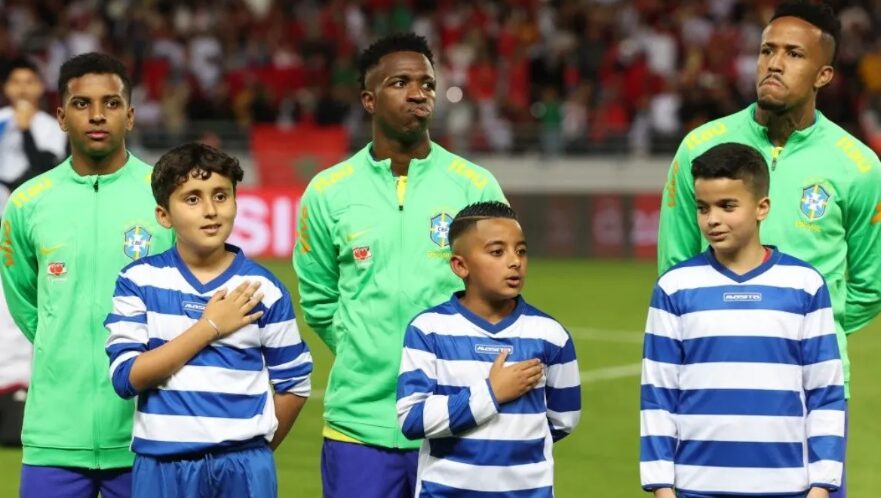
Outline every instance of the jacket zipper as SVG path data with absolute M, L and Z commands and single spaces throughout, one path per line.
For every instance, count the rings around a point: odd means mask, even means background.
M 408 176 L 399 176 L 395 178 L 395 192 L 398 208 L 399 220 L 399 243 L 398 247 L 403 254 L 403 247 L 405 239 L 404 208 L 404 202 L 408 180 Z M 402 287 L 403 258 L 399 258 L 398 266 L 398 276 L 397 281 L 399 292 Z M 393 429 L 393 448 L 400 448 L 399 436 L 400 430 Z M 402 314 L 401 303 L 399 296 L 396 303 L 397 317 L 399 322 Z
M 98 245 L 98 235 L 101 231 L 98 225 L 99 221 L 99 177 L 97 174 L 93 185 L 94 197 L 93 208 L 94 218 L 93 231 L 94 241 L 93 248 L 97 249 Z M 99 437 L 98 413 L 93 413 L 93 438 L 95 463 L 94 468 L 100 469 L 101 465 L 99 451 L 100 446 Z M 88 295 L 94 295 L 96 287 L 95 279 L 98 278 L 96 267 L 97 267 L 96 260 L 97 250 L 91 251 L 90 271 L 94 272 L 90 282 L 90 287 Z M 97 383 L 93 383 L 93 391 L 92 395 L 93 405 L 97 399 Z M 92 317 L 93 309 L 89 308 L 90 318 L 89 330 L 94 330 L 93 315 Z M 94 368 L 95 362 L 95 355 L 94 348 L 90 347 L 91 360 L 91 364 Z M 100 410 L 100 405 L 96 410 Z
M 783 150 L 783 146 L 772 146 L 771 156 L 772 160 L 771 165 L 771 171 L 775 171 L 777 165 L 778 159 Z

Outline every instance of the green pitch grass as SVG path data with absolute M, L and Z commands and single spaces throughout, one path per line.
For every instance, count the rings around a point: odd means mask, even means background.
M 525 294 L 531 303 L 552 314 L 569 328 L 575 338 L 580 366 L 586 380 L 583 386 L 584 409 L 580 425 L 573 434 L 555 446 L 557 497 L 562 498 L 588 497 L 623 498 L 644 496 L 639 488 L 638 465 L 638 365 L 641 355 L 641 333 L 655 270 L 653 263 L 594 261 L 536 261 L 532 262 Z M 872 497 L 881 487 L 881 475 L 878 471 L 881 454 L 881 427 L 876 418 L 881 411 L 881 361 L 881 323 L 880 319 L 851 338 L 850 352 L 854 367 L 850 447 L 848 453 L 849 494 L 853 497 Z M 281 497 L 320 498 L 321 401 L 314 398 L 308 403 L 287 440 L 277 453 Z M 17 496 L 20 454 L 17 450 L 0 450 L 0 498 Z M 301 324 L 302 329 L 315 357 L 314 390 L 323 391 L 332 357 L 318 338 Z M 294 290 L 295 278 L 287 262 L 269 265 Z

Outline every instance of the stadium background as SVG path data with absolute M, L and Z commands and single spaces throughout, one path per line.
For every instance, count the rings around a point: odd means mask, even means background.
M 98 1 L 8 0 L 0 2 L 0 64 L 24 53 L 37 60 L 49 89 L 44 108 L 53 110 L 58 97 L 53 89 L 61 62 L 75 54 L 96 50 L 112 53 L 126 62 L 135 79 L 136 128 L 129 138 L 130 149 L 149 162 L 182 141 L 201 140 L 233 152 L 246 167 L 246 186 L 241 189 L 235 239 L 250 255 L 262 257 L 295 292 L 297 282 L 289 264 L 299 195 L 310 176 L 366 143 L 370 129 L 358 102 L 356 53 L 374 38 L 393 31 L 413 30 L 428 37 L 434 50 L 440 85 L 431 138 L 493 171 L 523 219 L 533 257 L 525 295 L 567 325 L 576 341 L 583 376 L 584 412 L 580 428 L 556 447 L 558 497 L 638 497 L 638 379 L 642 328 L 655 269 L 654 259 L 660 193 L 669 161 L 680 139 L 699 124 L 742 108 L 754 98 L 753 80 L 761 30 L 777 2 L 773 0 L 664 1 L 568 0 L 360 0 Z M 881 152 L 881 1 L 832 1 L 844 26 L 835 81 L 820 93 L 819 108 Z M 854 380 L 848 471 L 852 497 L 870 497 L 881 485 L 881 429 L 876 418 L 881 409 L 881 363 L 881 319 L 851 338 Z M 319 466 L 322 391 L 332 357 L 316 336 L 300 324 L 316 356 L 315 394 L 277 455 L 282 496 L 320 497 Z M 20 452 L 0 449 L 0 496 L 16 496 Z

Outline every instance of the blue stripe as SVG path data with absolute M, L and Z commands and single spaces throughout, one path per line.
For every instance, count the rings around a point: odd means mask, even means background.
M 254 371 L 261 371 L 264 367 L 262 352 L 260 347 L 246 348 L 237 348 L 219 345 L 209 345 L 186 363 L 187 365 L 198 366 L 220 367 L 233 370 Z M 152 350 L 164 345 L 167 341 L 156 338 L 149 338 L 148 349 Z
M 402 432 L 408 439 L 415 440 L 425 438 L 424 421 L 423 415 L 424 411 L 424 401 L 411 407 L 409 412 L 402 425 Z
M 644 357 L 653 361 L 674 364 L 681 364 L 683 360 L 682 342 L 678 340 L 663 336 L 653 334 L 647 332 L 644 337 Z
M 549 386 L 545 386 L 545 392 L 547 403 L 547 409 L 558 412 L 567 412 L 580 410 L 581 406 L 581 390 L 580 386 L 564 388 L 554 388 Z
M 677 413 L 687 415 L 746 415 L 787 416 L 800 417 L 804 416 L 804 410 L 799 392 L 794 391 L 736 389 L 701 389 L 699 390 L 683 390 L 680 395 Z
M 267 366 L 271 367 L 287 363 L 299 357 L 304 352 L 309 349 L 304 341 L 297 344 L 277 348 L 273 347 L 263 347 L 263 353 Z
M 810 364 L 819 363 L 825 361 L 840 359 L 840 354 L 836 336 L 833 330 L 829 334 L 807 339 L 802 342 L 802 356 L 805 364 Z
M 803 468 L 803 443 L 755 442 L 709 441 L 681 440 L 677 448 L 675 461 L 679 465 L 709 466 L 739 468 Z
M 308 378 L 294 378 L 280 382 L 278 382 L 273 384 L 273 388 L 276 393 L 285 393 L 291 390 L 296 386 L 301 383 L 308 380 Z
M 568 436 L 570 433 L 565 431 L 556 429 L 552 427 L 550 427 L 552 438 L 553 441 L 556 442 Z
M 110 365 L 112 364 L 120 354 L 129 351 L 135 351 L 142 352 L 146 350 L 146 346 L 142 343 L 133 342 L 135 343 L 117 343 L 106 347 L 106 352 L 109 358 Z
M 254 395 L 194 391 L 176 391 L 155 389 L 141 393 L 138 399 L 138 412 L 162 415 L 177 415 L 245 419 L 249 419 L 262 413 L 269 393 Z
M 141 314 L 133 316 L 126 316 L 110 313 L 106 318 L 104 322 L 105 327 L 112 324 L 120 322 L 143 324 L 146 324 L 147 322 L 146 314 Z
M 235 448 L 235 450 L 260 447 L 267 445 L 265 438 L 259 436 L 247 441 L 192 442 L 160 441 L 147 439 L 136 437 L 132 437 L 132 450 L 134 453 L 154 456 L 162 456 L 183 455 L 217 450 L 227 448 Z
M 471 465 L 510 466 L 545 462 L 544 447 L 544 438 L 529 440 L 491 440 L 453 437 L 429 439 L 429 448 L 431 456 Z
M 461 389 L 456 395 L 447 398 L 447 405 L 449 417 L 449 423 L 450 429 L 453 434 L 459 434 L 465 431 L 476 427 L 477 423 L 470 409 L 469 403 L 470 397 L 470 389 L 466 387 Z
M 137 357 L 132 357 L 119 365 L 113 373 L 111 380 L 111 384 L 118 396 L 124 399 L 129 399 L 137 395 L 138 393 L 130 380 L 130 372 Z
M 210 296 L 205 297 L 200 295 L 187 293 L 176 290 L 165 289 L 146 285 L 139 287 L 138 295 L 143 301 L 147 310 L 152 312 L 170 315 L 185 316 L 196 319 L 202 316 L 202 310 L 196 308 L 188 309 L 184 308 L 185 303 L 192 303 L 203 306 L 207 304 Z M 265 316 L 261 318 L 260 324 L 273 323 L 279 323 L 291 319 L 290 317 L 270 320 L 267 308 L 263 303 L 258 303 L 251 312 L 263 311 Z
M 809 412 L 818 408 L 845 411 L 846 405 L 844 394 L 844 387 L 841 385 L 834 385 L 812 390 L 806 391 L 806 405 Z
M 420 329 L 410 324 L 406 330 L 404 336 L 404 347 L 416 350 L 427 352 L 433 354 L 435 353 L 433 345 L 433 336 L 428 336 Z
M 422 481 L 421 493 L 418 498 L 553 498 L 553 487 L 547 487 L 510 491 L 493 492 L 468 490 L 453 487 L 429 481 Z
M 683 349 L 685 353 L 685 357 L 681 364 L 691 364 L 721 362 L 733 362 L 801 365 L 801 350 L 799 341 L 775 337 L 713 336 L 683 341 Z
M 641 384 L 640 406 L 640 410 L 664 410 L 672 413 L 676 411 L 681 391 L 677 389 L 660 388 L 650 384 Z
M 845 438 L 837 436 L 817 436 L 808 438 L 808 449 L 809 463 L 814 463 L 821 460 L 830 460 L 840 462 L 844 462 L 845 448 Z
M 704 311 L 727 310 L 772 310 L 800 314 L 804 314 L 813 310 L 813 296 L 800 289 L 755 285 L 729 285 L 725 286 L 706 287 L 680 290 L 671 296 L 672 306 L 683 314 Z M 724 301 L 723 296 L 730 293 L 737 294 L 761 294 L 761 300 L 755 301 Z
M 273 380 L 278 380 L 294 378 L 301 378 L 310 374 L 313 369 L 313 364 L 307 360 L 306 362 L 294 365 L 294 366 L 282 369 L 272 368 L 269 369 L 269 377 Z
M 660 460 L 673 461 L 674 455 L 674 450 L 677 446 L 677 442 L 675 438 L 667 436 L 642 436 L 640 439 L 640 461 L 644 462 Z
M 543 387 L 541 388 L 535 388 L 517 399 L 500 405 L 499 413 L 508 414 L 529 414 L 546 413 L 547 407 L 545 403 L 545 391 Z M 434 389 L 434 394 L 453 396 L 465 388 L 458 386 L 448 386 L 438 384 Z
M 656 285 L 653 290 L 650 302 L 650 307 L 664 311 L 678 316 L 680 314 L 676 308 L 674 301 L 672 299 L 660 286 Z
M 401 399 L 418 392 L 423 393 L 432 393 L 435 389 L 435 380 L 430 378 L 421 370 L 417 369 L 412 371 L 406 372 L 399 375 L 397 385 L 397 399 Z

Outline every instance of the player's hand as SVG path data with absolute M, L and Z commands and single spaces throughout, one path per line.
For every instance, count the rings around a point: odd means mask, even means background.
M 824 488 L 812 487 L 806 498 L 829 498 L 830 494 L 828 490 Z
M 672 488 L 662 488 L 654 490 L 653 494 L 654 498 L 676 498 L 676 495 Z
M 259 311 L 249 314 L 252 309 L 260 302 L 264 296 L 262 292 L 258 292 L 261 283 L 245 281 L 229 293 L 224 289 L 217 292 L 211 297 L 204 310 L 202 317 L 211 320 L 217 327 L 219 337 L 226 337 L 246 325 L 253 323 L 263 315 L 263 311 Z
M 542 377 L 543 373 L 541 362 L 537 359 L 527 360 L 507 366 L 503 366 L 508 356 L 508 350 L 504 349 L 499 354 L 492 365 L 489 377 L 490 385 L 498 403 L 501 404 L 518 398 L 533 389 Z
M 23 130 L 29 129 L 33 118 L 37 111 L 37 108 L 28 101 L 21 99 L 13 103 L 14 111 L 14 118 L 18 129 Z

